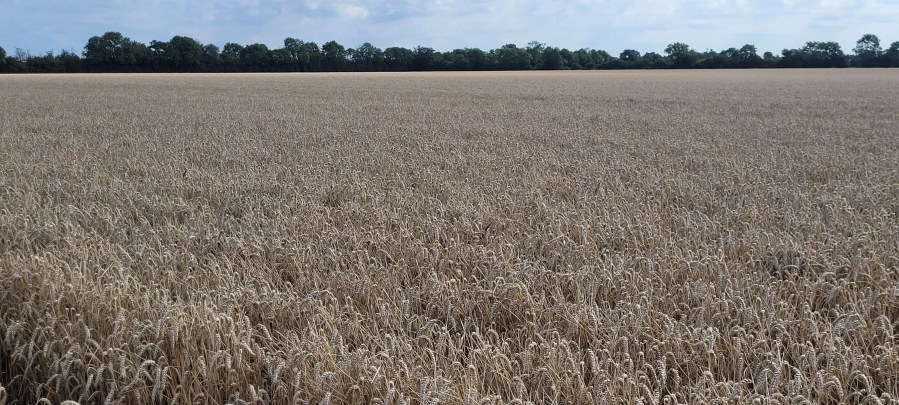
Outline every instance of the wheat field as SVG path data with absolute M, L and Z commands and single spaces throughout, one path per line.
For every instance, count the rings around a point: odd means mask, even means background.
M 0 76 L 0 403 L 207 404 L 550 404 L 899 404 L 899 70 L 769 70 L 632 72 Z

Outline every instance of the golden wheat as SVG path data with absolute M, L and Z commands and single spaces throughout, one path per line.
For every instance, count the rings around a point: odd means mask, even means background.
M 177 75 L 4 76 L 0 86 L 0 403 L 333 403 L 368 404 L 631 403 L 899 403 L 899 126 L 899 75 L 890 70 L 792 71 Z

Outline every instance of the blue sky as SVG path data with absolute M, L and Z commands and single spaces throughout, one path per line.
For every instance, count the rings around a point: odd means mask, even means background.
M 378 47 L 427 45 L 441 51 L 465 47 L 492 49 L 511 42 L 523 46 L 533 39 L 558 47 L 603 49 L 615 55 L 627 48 L 661 53 L 669 42 L 685 42 L 699 50 L 738 47 L 746 43 L 756 44 L 760 52 L 801 47 L 807 40 L 838 41 L 848 53 L 860 36 L 870 32 L 879 36 L 885 49 L 899 38 L 899 0 L 569 0 L 565 1 L 515 0 L 479 1 L 467 0 L 183 0 L 0 0 L 0 44 L 11 55 L 17 47 L 35 54 L 65 49 L 80 52 L 89 37 L 115 30 L 137 41 L 166 40 L 178 34 L 221 46 L 226 42 L 251 43 L 258 42 L 279 48 L 287 36 L 320 43 L 333 39 L 350 48 L 369 41 Z

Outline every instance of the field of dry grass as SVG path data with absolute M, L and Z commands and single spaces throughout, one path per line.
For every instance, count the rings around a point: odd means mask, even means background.
M 899 70 L 793 71 L 327 74 L 291 75 L 102 75 L 0 76 L 0 404 L 32 404 L 45 397 L 51 403 L 201 403 L 500 404 L 899 403 Z

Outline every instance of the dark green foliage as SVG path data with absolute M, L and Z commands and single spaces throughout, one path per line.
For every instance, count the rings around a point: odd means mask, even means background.
M 350 52 L 350 59 L 357 69 L 354 70 L 369 71 L 379 71 L 384 70 L 384 62 L 385 60 L 384 53 L 381 49 L 374 46 L 370 43 L 365 43 Z
M 527 50 L 519 48 L 514 44 L 508 44 L 495 51 L 498 62 L 498 68 L 501 70 L 526 70 L 531 68 L 531 63 L 532 59 Z
M 437 52 L 433 48 L 417 46 L 413 52 L 413 55 L 411 63 L 411 70 L 420 71 L 425 71 L 436 70 L 439 64 L 441 64 L 442 60 L 438 60 Z
M 429 47 L 417 46 L 413 51 L 413 56 L 410 70 L 417 71 L 436 71 L 453 70 L 451 63 L 455 62 L 458 68 L 460 64 L 463 66 L 467 65 L 467 59 L 463 61 L 456 59 L 454 61 L 454 56 L 451 51 L 445 54 L 437 51 Z
M 345 69 L 347 64 L 347 58 L 348 54 L 344 46 L 332 40 L 332 41 L 327 42 L 322 46 L 323 62 L 323 69 L 329 71 L 341 71 Z
M 219 71 L 221 62 L 220 55 L 220 51 L 217 45 L 212 44 L 204 45 L 201 60 L 201 64 L 204 71 Z
M 149 48 L 148 46 L 150 56 L 154 70 L 160 71 L 183 72 L 189 72 L 208 71 L 206 63 L 212 63 L 213 69 L 218 63 L 214 61 L 208 61 L 205 46 L 193 38 L 182 36 L 175 36 L 169 42 L 157 41 L 151 41 Z M 216 56 L 218 51 L 215 47 Z
M 142 71 L 147 70 L 151 55 L 150 50 L 146 45 L 132 40 L 117 32 L 108 32 L 100 36 L 95 36 L 89 39 L 85 46 L 83 54 L 87 68 L 96 71 Z
M 316 71 L 321 69 L 322 54 L 318 45 L 314 42 L 307 42 L 294 38 L 286 38 L 284 41 L 284 48 L 272 52 L 284 51 L 287 59 L 287 71 Z
M 844 67 L 848 66 L 848 61 L 839 44 L 835 42 L 808 42 L 802 49 L 786 49 L 782 51 L 782 57 L 778 66 L 790 68 L 796 67 L 813 68 Z
M 222 50 L 220 57 L 222 69 L 227 72 L 236 72 L 241 70 L 241 54 L 244 48 L 243 46 L 235 43 L 226 43 Z
M 409 49 L 400 47 L 392 47 L 385 49 L 385 65 L 388 71 L 403 71 L 410 70 L 415 55 L 413 51 Z
M 748 68 L 763 67 L 764 61 L 758 54 L 757 48 L 754 45 L 746 44 L 734 53 L 731 57 L 734 63 L 734 67 L 744 67 Z
M 448 70 L 461 71 L 472 70 L 464 49 L 456 49 L 451 52 L 449 52 L 444 55 L 444 59 L 448 66 Z
M 266 45 L 257 43 L 246 46 L 242 49 L 239 54 L 241 66 L 243 71 L 254 72 L 260 72 L 269 70 L 270 63 L 271 59 L 269 49 Z
M 854 49 L 855 56 L 853 59 L 853 65 L 860 67 L 875 67 L 887 65 L 880 43 L 879 39 L 876 35 L 870 34 L 865 34 L 858 40 Z
M 672 67 L 677 68 L 687 68 L 696 67 L 698 56 L 696 52 L 691 49 L 688 44 L 677 42 L 667 46 L 665 50 Z
M 622 62 L 629 63 L 634 63 L 638 62 L 642 59 L 642 55 L 639 51 L 631 49 L 626 49 L 620 53 L 619 58 Z
M 489 53 L 477 48 L 468 48 L 464 49 L 467 62 L 472 70 L 487 70 L 492 68 L 494 62 Z
M 644 68 L 653 69 L 663 69 L 668 67 L 667 61 L 664 56 L 654 52 L 650 52 L 642 56 L 642 64 Z
M 606 69 L 732 68 L 865 67 L 899 67 L 899 42 L 894 42 L 884 51 L 877 35 L 865 34 L 857 42 L 852 55 L 846 55 L 837 42 L 809 42 L 799 49 L 784 49 L 779 56 L 767 51 L 760 57 L 756 46 L 749 44 L 720 51 L 708 50 L 700 52 L 681 42 L 672 43 L 666 47 L 664 56 L 654 52 L 642 53 L 634 49 L 625 49 L 616 58 L 605 51 L 586 48 L 574 50 L 554 47 L 532 40 L 523 49 L 512 43 L 489 51 L 473 48 L 463 48 L 445 52 L 421 45 L 412 49 L 400 47 L 379 48 L 367 42 L 355 48 L 348 48 L 333 40 L 322 45 L 288 37 L 280 48 L 270 49 L 264 44 L 243 45 L 229 42 L 221 48 L 184 36 L 175 36 L 169 41 L 152 41 L 147 45 L 132 40 L 117 32 L 107 32 L 89 39 L 81 56 L 71 50 L 34 56 L 27 50 L 16 48 L 15 56 L 10 56 L 0 47 L 0 72 L 12 73 L 27 72 L 39 73 L 48 72 L 303 72 L 326 71 L 418 71 Z
M 546 70 L 557 70 L 562 68 L 562 64 L 563 62 L 559 48 L 547 47 L 543 52 L 542 66 L 539 68 Z
M 547 49 L 546 44 L 536 41 L 530 41 L 525 49 L 530 57 L 530 67 L 534 69 L 544 69 L 544 53 Z
M 891 67 L 899 67 L 899 41 L 897 41 L 892 43 L 890 47 L 884 54 L 884 66 Z

